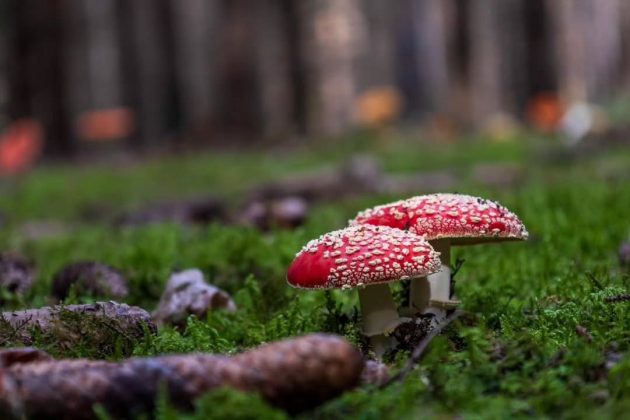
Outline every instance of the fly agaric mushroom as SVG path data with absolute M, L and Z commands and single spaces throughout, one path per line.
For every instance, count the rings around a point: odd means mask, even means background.
M 457 306 L 459 301 L 451 299 L 450 280 L 450 246 L 528 239 L 528 233 L 524 225 L 517 216 L 496 202 L 467 195 L 441 193 L 414 197 L 360 212 L 355 219 L 349 222 L 353 226 L 368 224 L 392 227 L 407 230 L 415 234 L 425 237 L 440 255 L 442 267 L 440 271 L 425 278 L 420 277 L 412 279 L 410 291 L 410 307 L 434 314 L 438 318 L 443 318 L 446 314 L 446 310 Z
M 439 256 L 423 238 L 412 233 L 383 226 L 364 225 L 346 228 L 328 233 L 306 244 L 297 255 L 289 268 L 287 278 L 289 284 L 294 287 L 309 289 L 344 289 L 359 288 L 359 298 L 363 319 L 363 330 L 365 335 L 369 337 L 376 354 L 381 356 L 387 348 L 390 340 L 387 335 L 402 322 L 391 294 L 388 283 L 416 277 L 423 277 L 438 270 L 440 266 Z

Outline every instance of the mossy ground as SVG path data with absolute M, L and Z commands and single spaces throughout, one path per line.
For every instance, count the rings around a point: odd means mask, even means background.
M 361 208 L 402 197 L 376 196 L 319 205 L 312 211 L 305 226 L 296 230 L 262 233 L 247 227 L 212 225 L 205 227 L 162 225 L 122 229 L 84 218 L 86 214 L 119 212 L 150 200 L 214 193 L 234 202 L 254 183 L 336 164 L 357 150 L 380 157 L 386 170 L 399 173 L 455 167 L 462 178 L 457 191 L 496 199 L 522 217 L 532 235 L 529 242 L 458 248 L 452 257 L 466 260 L 456 279 L 463 310 L 469 313 L 432 342 L 429 354 L 407 379 L 384 390 L 359 389 L 302 416 L 306 418 L 356 418 L 367 419 L 460 416 L 467 418 L 554 417 L 620 418 L 630 410 L 630 303 L 607 304 L 604 297 L 630 291 L 630 275 L 619 268 L 615 255 L 619 243 L 630 236 L 630 150 L 615 149 L 570 159 L 559 159 L 554 139 L 516 139 L 507 143 L 490 143 L 479 139 L 456 144 L 428 145 L 414 139 L 377 139 L 354 138 L 308 150 L 304 147 L 293 152 L 260 154 L 253 152 L 177 157 L 123 166 L 45 167 L 23 178 L 1 184 L 0 208 L 10 220 L 0 234 L 0 248 L 22 252 L 37 262 L 38 278 L 32 292 L 4 304 L 9 309 L 48 305 L 52 274 L 64 265 L 84 258 L 115 265 L 129 277 L 131 294 L 126 302 L 153 310 L 171 271 L 193 267 L 203 270 L 209 281 L 232 294 L 239 309 L 236 313 L 214 313 L 202 320 L 190 318 L 185 332 L 166 329 L 132 348 L 135 355 L 198 351 L 233 353 L 273 340 L 315 331 L 340 332 L 356 343 L 360 340 L 355 292 L 306 292 L 286 287 L 285 270 L 300 247 L 311 238 L 340 227 Z M 284 418 L 284 414 L 267 406 L 257 397 L 219 389 L 200 400 L 195 414 L 176 413 L 165 400 L 159 403 L 158 418 Z M 468 175 L 476 163 L 508 162 L 525 167 L 525 181 L 516 188 L 494 189 L 477 184 Z M 39 219 L 63 220 L 69 230 L 54 237 L 30 240 L 21 235 L 21 223 Z M 588 335 L 576 333 L 577 325 L 586 328 Z M 86 297 L 74 296 L 70 301 L 87 301 Z M 67 357 L 80 357 L 75 348 Z M 401 365 L 407 354 L 396 355 Z

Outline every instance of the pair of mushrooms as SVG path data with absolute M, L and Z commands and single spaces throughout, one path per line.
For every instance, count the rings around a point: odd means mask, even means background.
M 387 283 L 410 279 L 410 307 L 401 309 L 401 314 L 430 313 L 438 320 L 444 317 L 448 309 L 454 308 L 460 303 L 451 296 L 450 246 L 527 239 L 529 233 L 517 216 L 496 202 L 462 194 L 435 194 L 415 197 L 380 206 L 360 212 L 347 228 L 328 233 L 305 245 L 289 267 L 287 279 L 291 286 L 308 289 L 345 289 L 358 288 L 364 334 L 369 337 L 375 352 L 380 356 L 391 344 L 389 334 L 402 322 L 408 319 L 400 316 Z

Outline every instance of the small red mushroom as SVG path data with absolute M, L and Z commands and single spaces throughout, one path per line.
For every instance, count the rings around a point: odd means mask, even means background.
M 306 244 L 297 255 L 289 268 L 287 278 L 289 284 L 293 287 L 311 289 L 344 289 L 359 288 L 359 297 L 363 318 L 363 329 L 366 336 L 370 337 L 376 354 L 381 354 L 386 350 L 389 340 L 386 335 L 402 322 L 387 283 L 411 278 L 423 277 L 440 269 L 439 256 L 425 239 L 415 234 L 398 229 L 383 226 L 361 225 L 347 228 L 328 233 Z
M 455 245 L 468 245 L 481 243 L 528 239 L 528 233 L 524 225 L 515 214 L 496 202 L 467 195 L 442 193 L 415 197 L 380 206 L 360 212 L 349 224 L 353 226 L 368 224 L 393 227 L 403 229 L 426 238 L 440 255 L 442 267 L 438 273 L 429 275 L 427 279 L 419 278 L 411 280 L 410 303 L 413 307 L 443 318 L 446 313 L 446 309 L 454 307 L 460 302 L 451 299 L 450 282 L 450 246 Z

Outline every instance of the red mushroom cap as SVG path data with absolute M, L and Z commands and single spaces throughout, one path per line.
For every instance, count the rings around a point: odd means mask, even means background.
M 451 238 L 454 245 L 470 244 L 483 242 L 527 239 L 528 233 L 524 225 L 517 216 L 496 202 L 467 195 L 441 193 L 414 197 L 409 199 L 375 207 L 359 213 L 354 220 L 350 221 L 350 225 L 359 225 L 366 224 L 387 226 L 408 230 L 413 233 L 424 236 L 428 240 Z
M 386 283 L 414 277 L 422 277 L 439 270 L 440 266 L 439 253 L 432 248 L 425 239 L 412 233 L 384 226 L 361 225 L 330 232 L 310 242 L 299 252 L 289 268 L 287 278 L 288 283 L 294 287 L 323 289 L 340 288 L 344 289 L 379 283 Z

